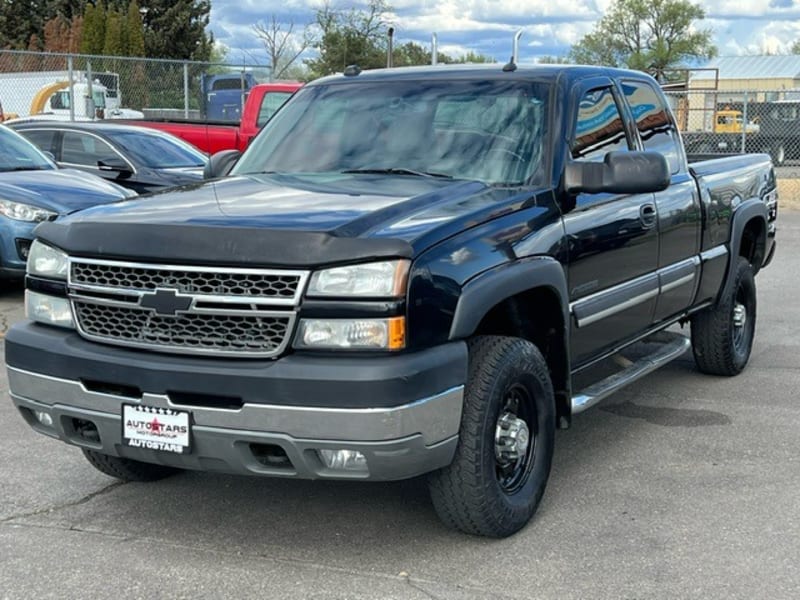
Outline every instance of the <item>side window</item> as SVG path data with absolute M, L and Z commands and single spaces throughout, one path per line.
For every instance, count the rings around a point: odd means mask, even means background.
M 610 87 L 588 91 L 583 96 L 579 105 L 574 140 L 571 147 L 572 158 L 576 160 L 601 162 L 608 152 L 618 150 L 628 150 L 629 146 L 625 131 L 623 120 Z
M 49 152 L 56 155 L 54 144 L 54 138 L 56 134 L 56 130 L 28 130 L 21 132 L 27 139 L 43 151 Z
M 257 127 L 259 128 L 263 127 L 272 116 L 288 99 L 292 94 L 288 92 L 269 92 L 264 95 L 257 120 Z
M 62 151 L 61 160 L 62 162 L 96 167 L 99 160 L 116 155 L 115 151 L 105 142 L 93 136 L 83 134 L 74 132 L 64 132 L 62 139 Z
M 645 150 L 658 152 L 664 155 L 670 166 L 672 173 L 677 173 L 680 168 L 680 156 L 678 136 L 675 125 L 669 111 L 668 107 L 658 93 L 648 83 L 639 81 L 624 81 L 622 85 L 624 93 L 631 108 Z M 729 125 L 732 121 L 729 116 L 721 116 L 718 125 Z

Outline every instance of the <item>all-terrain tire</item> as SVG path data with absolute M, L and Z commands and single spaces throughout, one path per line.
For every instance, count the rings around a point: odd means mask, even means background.
M 446 525 L 470 534 L 492 537 L 507 537 L 525 526 L 534 514 L 544 493 L 552 461 L 555 430 L 555 411 L 553 390 L 546 362 L 535 345 L 519 338 L 494 336 L 480 336 L 469 340 L 469 367 L 459 439 L 452 464 L 429 475 L 429 489 L 436 512 Z M 499 422 L 509 411 L 528 425 L 530 442 L 524 457 L 527 462 L 514 468 L 511 472 L 498 455 Z
M 156 481 L 177 473 L 179 469 L 166 466 L 142 462 L 125 458 L 106 455 L 87 449 L 82 449 L 84 456 L 96 469 L 109 476 L 128 482 L 141 482 Z
M 716 375 L 731 376 L 739 374 L 746 366 L 750 356 L 755 332 L 756 316 L 756 291 L 753 267 L 745 257 L 738 257 L 733 275 L 733 284 L 729 292 L 724 292 L 715 305 L 693 316 L 691 322 L 691 333 L 693 352 L 697 366 L 704 373 Z

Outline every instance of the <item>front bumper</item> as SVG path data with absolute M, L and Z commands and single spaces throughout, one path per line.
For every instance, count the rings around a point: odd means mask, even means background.
M 351 358 L 289 356 L 269 363 L 225 360 L 200 360 L 119 349 L 88 342 L 69 332 L 27 323 L 16 326 L 8 333 L 6 347 L 10 396 L 27 422 L 37 431 L 68 443 L 114 456 L 184 468 L 242 474 L 305 478 L 397 480 L 416 476 L 450 464 L 455 450 L 460 424 L 466 366 L 466 347 L 460 342 L 409 355 Z M 122 403 L 186 411 L 192 414 L 192 452 L 182 455 L 123 446 L 121 421 Z M 319 458 L 319 449 L 360 451 L 366 458 L 368 472 L 327 469 Z M 208 391 L 226 386 L 241 395 L 237 406 L 211 406 Z M 277 449 L 289 459 L 278 464 L 264 457 Z M 298 359 L 303 368 L 302 382 L 289 376 Z M 37 411 L 49 414 L 53 425 L 45 426 L 34 417 Z M 97 436 L 85 436 L 86 421 L 96 429 Z M 187 385 L 194 372 L 195 387 Z

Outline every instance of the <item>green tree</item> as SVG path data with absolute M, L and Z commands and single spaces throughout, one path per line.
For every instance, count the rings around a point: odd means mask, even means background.
M 790 52 L 795 55 L 800 54 L 800 40 L 796 40 L 792 45 L 790 49 Z
M 431 64 L 431 51 L 419 44 L 412 41 L 396 47 L 393 54 L 393 64 L 396 66 L 410 66 Z M 449 57 L 440 52 L 436 54 L 438 61 L 443 63 L 448 61 Z
M 106 38 L 106 11 L 102 0 L 98 0 L 96 4 L 88 3 L 85 8 L 83 26 L 83 32 L 81 42 L 81 53 L 96 55 L 102 54 L 105 46 Z
M 104 44 L 102 50 L 102 54 L 108 56 L 120 56 L 125 54 L 125 41 L 123 38 L 122 21 L 119 13 L 113 9 L 109 9 L 106 14 L 105 29 L 105 35 Z
M 147 10 L 144 16 L 144 41 L 145 55 L 149 57 L 196 60 L 206 61 L 210 57 L 213 44 L 213 36 L 206 32 L 211 5 L 210 0 L 148 0 L 146 6 Z
M 40 40 L 43 36 L 43 29 L 46 11 L 46 3 L 42 0 L 0 0 L 0 48 L 27 49 L 31 42 L 32 36 L 36 36 L 34 44 L 40 44 Z
M 321 33 L 312 45 L 318 52 L 318 57 L 305 61 L 310 77 L 314 78 L 341 71 L 350 64 L 357 64 L 364 69 L 382 67 L 386 65 L 386 56 L 388 25 L 385 19 L 390 8 L 385 0 L 369 0 L 366 9 L 353 8 L 348 10 L 337 10 L 326 4 L 316 12 L 316 25 Z
M 571 62 L 569 57 L 563 56 L 559 56 L 545 55 L 538 58 L 537 61 L 538 64 L 568 64 Z
M 415 42 L 408 42 L 394 49 L 393 62 L 394 66 L 404 66 L 427 65 L 431 64 L 431 51 L 426 49 L 421 45 Z M 472 51 L 458 57 L 454 57 L 442 52 L 437 52 L 437 62 L 441 64 L 467 64 L 490 63 L 496 62 L 493 58 Z
M 138 57 L 145 56 L 144 31 L 139 5 L 136 0 L 132 0 L 128 6 L 126 18 L 127 44 L 126 55 Z
M 716 55 L 716 48 L 712 43 L 712 30 L 693 27 L 694 23 L 706 17 L 703 8 L 686 0 L 614 0 L 608 11 L 591 32 L 573 46 L 570 52 L 570 59 L 576 63 L 626 67 L 649 72 L 658 78 L 668 69 L 692 60 L 710 58 Z
M 498 62 L 492 57 L 471 51 L 468 51 L 466 54 L 460 57 L 454 59 L 451 61 L 455 63 L 478 64 L 494 63 Z
M 81 16 L 84 12 L 87 0 L 48 0 L 44 3 L 45 9 L 44 16 L 49 20 L 58 15 L 70 20 L 77 16 Z

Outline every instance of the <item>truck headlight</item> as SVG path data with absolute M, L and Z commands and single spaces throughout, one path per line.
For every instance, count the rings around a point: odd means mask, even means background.
M 404 295 L 406 286 L 410 261 L 406 260 L 391 260 L 378 262 L 332 268 L 315 272 L 311 278 L 306 296 L 311 297 L 353 297 L 376 298 L 399 297 Z
M 0 199 L 0 213 L 9 218 L 15 220 L 27 222 L 39 222 L 46 221 L 58 215 L 55 212 L 23 203 Z
M 28 274 L 36 276 L 66 280 L 68 271 L 68 259 L 67 254 L 53 247 L 43 243 L 38 240 L 34 240 L 29 251 L 27 265 L 27 270 Z
M 405 317 L 394 317 L 383 319 L 366 318 L 362 319 L 301 319 L 294 346 L 300 349 L 337 349 L 346 348 L 357 349 L 398 350 L 405 347 Z
M 25 314 L 28 319 L 45 324 L 61 327 L 74 329 L 74 321 L 71 306 L 67 298 L 57 297 L 43 294 L 29 290 L 25 290 Z

